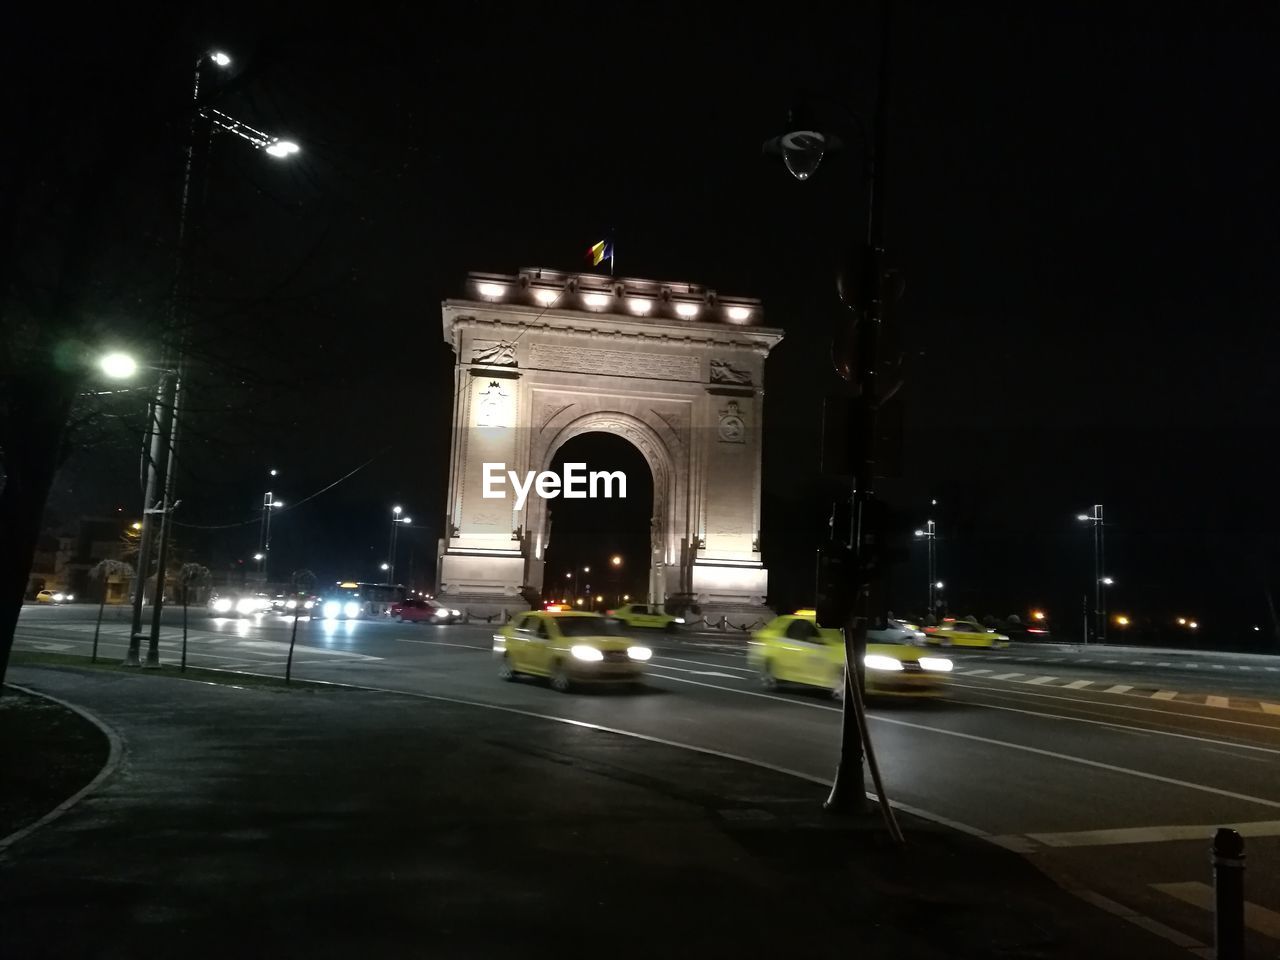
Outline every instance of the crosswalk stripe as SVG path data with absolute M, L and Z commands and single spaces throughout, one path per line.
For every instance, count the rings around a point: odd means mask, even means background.
M 1058 678 L 1051 676 L 1040 676 L 1024 681 L 1025 682 L 1031 684 L 1043 684 L 1051 682 Z
M 966 675 L 975 675 L 990 674 L 992 671 L 986 668 L 980 668 L 965 671 L 961 671 Z
M 992 676 L 991 679 L 1001 680 L 1012 679 L 1024 676 L 1022 673 L 1004 673 L 1002 674 L 997 674 Z
M 1165 700 L 1172 700 L 1177 696 L 1177 692 L 1173 691 L 1160 690 L 1150 695 L 1152 699 Z
M 1093 681 L 1085 680 L 1076 680 L 1070 682 L 1065 685 L 1065 689 L 1080 689 L 1092 685 Z
M 1207 911 L 1214 910 L 1214 890 L 1207 884 L 1196 881 L 1188 882 L 1152 884 L 1153 889 Z M 1247 901 L 1244 904 L 1244 919 L 1245 925 L 1256 932 L 1275 939 L 1280 939 L 1280 913 Z
M 1261 702 L 1259 705 L 1262 711 L 1266 713 L 1280 715 L 1280 704 L 1268 702 Z
M 1110 687 L 1103 691 L 1104 693 L 1119 694 L 1127 693 L 1128 691 L 1133 689 L 1133 685 L 1118 684 Z
M 1227 697 L 1215 695 L 1208 695 L 1206 698 L 1206 706 L 1227 708 L 1231 705 Z

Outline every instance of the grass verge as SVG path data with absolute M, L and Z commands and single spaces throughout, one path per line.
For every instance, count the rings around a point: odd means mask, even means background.
M 184 673 L 173 663 L 164 663 L 160 669 L 145 669 L 124 666 L 116 659 L 92 661 L 88 656 L 70 654 L 15 650 L 11 653 L 10 664 L 16 666 L 73 667 L 107 673 L 186 680 L 257 689 L 327 691 L 336 689 L 330 685 L 295 679 L 288 684 L 282 676 L 278 677 L 188 666 Z
M 102 731 L 80 715 L 50 700 L 6 687 L 0 693 L 0 770 L 4 771 L 4 789 L 0 791 L 0 837 L 5 837 L 42 817 L 92 780 L 106 761 L 110 746 Z

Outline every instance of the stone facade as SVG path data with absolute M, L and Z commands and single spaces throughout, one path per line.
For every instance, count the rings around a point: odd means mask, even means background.
M 519 510 L 508 486 L 506 499 L 483 498 L 483 463 L 500 462 L 521 474 L 549 469 L 556 451 L 572 437 L 597 430 L 626 437 L 645 457 L 654 478 L 650 602 L 661 603 L 674 594 L 716 611 L 762 612 L 768 579 L 760 552 L 761 425 L 764 363 L 782 331 L 763 326 L 759 301 L 718 298 L 713 291 L 685 285 L 527 269 L 516 276 L 471 275 L 469 297 L 443 303 L 443 334 L 455 352 L 455 403 L 446 537 L 442 538 L 437 595 L 444 601 L 482 615 L 524 607 L 521 587 L 542 590 L 549 515 L 546 501 L 534 495 Z

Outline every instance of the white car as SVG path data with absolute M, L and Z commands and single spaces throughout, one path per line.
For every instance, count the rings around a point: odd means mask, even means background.
M 893 619 L 887 619 L 879 623 L 875 629 L 867 629 L 867 643 L 882 643 L 916 645 L 923 645 L 927 642 L 925 633 L 916 625 Z

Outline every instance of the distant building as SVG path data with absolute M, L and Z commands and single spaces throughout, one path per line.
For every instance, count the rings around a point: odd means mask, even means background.
M 82 517 L 55 531 L 47 531 L 40 536 L 28 580 L 27 596 L 32 598 L 39 590 L 50 589 L 72 594 L 82 600 L 99 600 L 106 589 L 106 603 L 127 602 L 132 577 L 122 576 L 110 577 L 105 585 L 93 579 L 89 573 L 103 559 L 113 559 L 133 564 L 137 548 L 131 543 L 135 536 L 131 522 L 119 517 Z

